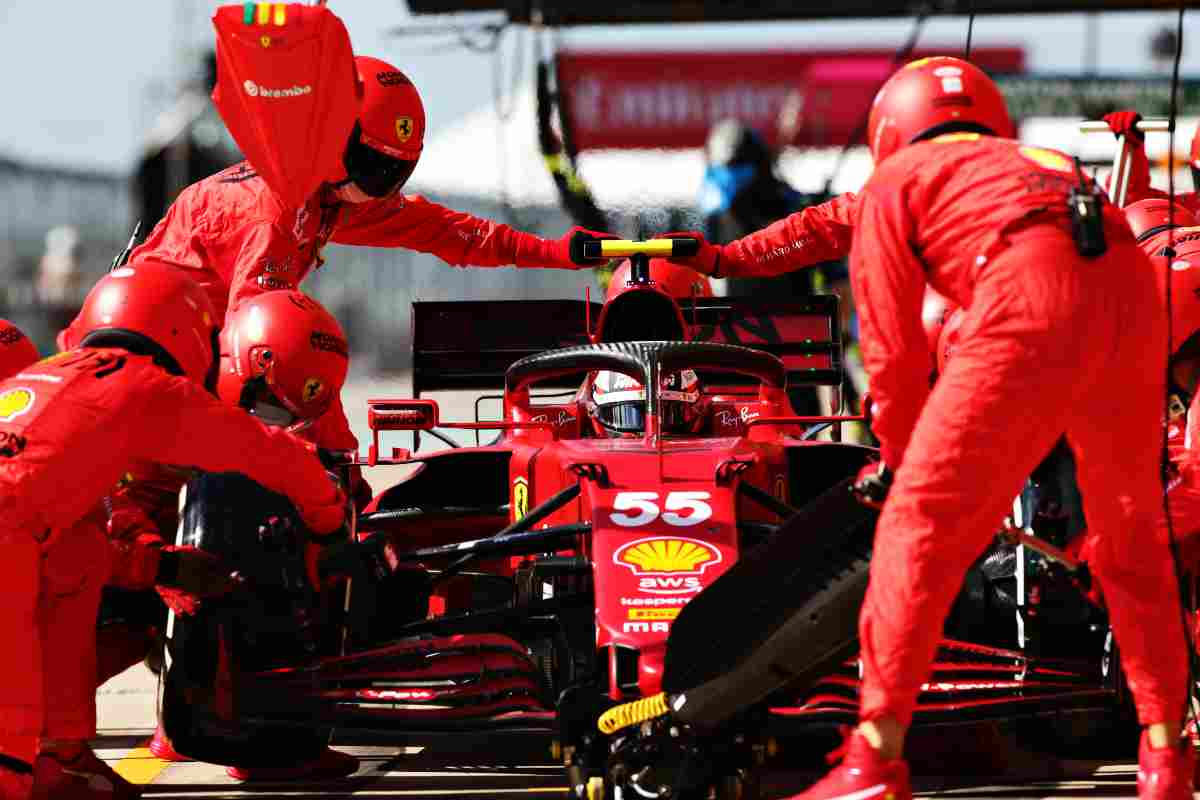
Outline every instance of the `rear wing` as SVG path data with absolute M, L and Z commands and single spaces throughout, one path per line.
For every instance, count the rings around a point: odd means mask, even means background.
M 547 350 L 587 343 L 587 319 L 598 320 L 602 304 L 573 300 L 519 300 L 509 301 L 419 302 L 413 303 L 413 393 L 416 398 L 424 391 L 463 389 L 500 389 L 508 366 L 521 358 Z M 685 320 L 692 326 L 694 340 L 745 346 L 770 353 L 784 361 L 789 385 L 840 385 L 844 372 L 837 295 L 818 295 L 797 299 L 775 299 L 755 297 L 703 298 L 682 303 Z M 578 376 L 571 376 L 554 383 L 568 389 L 579 385 Z
M 587 343 L 588 302 L 576 300 L 517 300 L 511 301 L 413 302 L 413 395 L 420 398 L 422 391 L 499 389 L 503 387 L 506 369 L 519 359 L 547 350 Z M 599 312 L 600 304 L 592 302 L 590 311 L 594 318 Z M 579 385 L 562 379 L 563 388 Z
M 693 340 L 738 345 L 771 353 L 784 361 L 789 386 L 812 385 L 840 386 L 843 378 L 843 345 L 839 320 L 839 298 L 835 295 L 814 295 L 806 298 L 776 299 L 758 297 L 698 298 L 693 312 L 690 302 L 684 303 L 684 317 L 693 326 Z

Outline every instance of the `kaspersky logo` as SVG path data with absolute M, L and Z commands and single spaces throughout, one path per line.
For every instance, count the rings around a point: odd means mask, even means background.
M 721 562 L 723 557 L 719 549 L 709 543 L 689 538 L 664 536 L 643 538 L 624 545 L 615 552 L 613 558 L 614 563 L 627 568 L 639 579 L 639 591 L 652 594 L 688 594 L 698 592 L 702 587 L 700 577 L 708 568 Z

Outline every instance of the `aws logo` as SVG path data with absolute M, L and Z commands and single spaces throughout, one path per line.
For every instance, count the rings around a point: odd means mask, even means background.
M 680 537 L 649 537 L 631 542 L 618 549 L 613 556 L 614 563 L 629 568 L 637 577 L 650 576 L 701 575 L 710 567 L 721 562 L 723 557 L 719 549 L 702 541 Z
M 26 413 L 33 407 L 36 396 L 32 389 L 22 387 L 7 390 L 0 394 L 0 422 L 10 422 L 17 417 Z

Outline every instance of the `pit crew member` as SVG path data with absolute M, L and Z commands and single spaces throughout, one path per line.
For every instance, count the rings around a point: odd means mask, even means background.
M 1168 486 L 1172 533 L 1179 545 L 1181 565 L 1191 573 L 1200 573 L 1200 446 L 1196 443 L 1200 432 L 1200 412 L 1196 411 L 1200 396 L 1200 288 L 1200 230 L 1190 212 L 1179 203 L 1173 211 L 1168 211 L 1168 200 L 1153 198 L 1135 202 L 1124 209 L 1132 231 L 1156 268 L 1155 281 L 1164 289 L 1169 273 L 1171 298 L 1171 354 L 1168 368 L 1167 445 L 1171 474 Z
M 433 254 L 453 265 L 578 268 L 600 262 L 582 256 L 582 243 L 591 233 L 575 228 L 557 240 L 548 240 L 433 203 L 421 196 L 400 194 L 418 164 L 425 133 L 425 111 L 417 89 L 403 72 L 376 57 L 359 56 L 354 59 L 363 88 L 358 121 L 345 147 L 342 176 L 327 183 L 301 208 L 286 208 L 249 164 L 244 162 L 187 187 L 143 243 L 133 251 L 132 258 L 152 258 L 185 269 L 208 292 L 220 319 L 242 299 L 273 289 L 295 289 L 311 270 L 323 264 L 321 252 L 327 242 L 378 247 L 399 247 Z
M 139 792 L 95 757 L 86 741 L 95 734 L 95 628 L 100 589 L 108 577 L 109 555 L 100 501 L 134 460 L 155 460 L 217 471 L 237 470 L 292 499 L 313 535 L 329 534 L 342 526 L 346 501 L 307 446 L 282 431 L 274 431 L 212 397 L 201 385 L 216 379 L 216 314 L 205 292 L 178 269 L 140 261 L 108 274 L 89 293 L 79 317 L 80 346 L 30 366 L 0 384 L 0 439 L 5 443 L 0 468 L 0 579 L 7 588 L 6 602 L 0 605 L 0 639 L 20 645 L 10 649 L 0 679 L 0 798 L 60 800 L 120 800 L 137 797 Z M 154 581 L 204 597 L 228 592 L 235 584 L 215 557 L 190 548 L 163 548 Z
M 220 336 L 221 352 L 216 392 L 226 404 L 242 409 L 270 427 L 290 429 L 321 447 L 329 440 L 320 429 L 332 420 L 327 411 L 343 386 L 349 360 L 345 336 L 336 319 L 316 301 L 296 290 L 271 291 L 245 299 L 229 316 Z M 147 463 L 134 466 L 108 498 L 108 532 L 117 552 L 111 583 L 130 590 L 151 588 L 164 542 L 163 532 L 174 532 L 178 523 L 177 498 L 189 472 L 159 464 Z M 229 775 L 239 780 L 345 777 L 359 766 L 356 758 L 328 748 L 317 758 L 288 769 L 229 767 Z M 100 654 L 103 667 L 97 680 L 99 684 L 145 657 L 154 643 L 153 631 L 142 630 L 140 636 L 121 635 L 124 631 L 101 632 Z M 160 590 L 163 599 L 176 613 L 193 614 L 199 599 L 173 589 Z M 187 760 L 175 752 L 159 725 L 148 748 L 163 760 Z M 336 437 L 329 449 L 338 449 Z
M 1177 586 L 1166 542 L 1156 534 L 1161 505 L 1156 439 L 1165 387 L 1162 367 L 1152 355 L 1166 351 L 1166 321 L 1150 267 L 1119 211 L 1109 205 L 1074 229 L 1069 194 L 1079 184 L 1073 161 L 1058 152 L 1019 145 L 1001 93 L 981 70 L 958 58 L 915 60 L 884 84 L 873 105 L 867 134 L 876 170 L 859 196 L 850 274 L 861 317 L 861 342 L 875 407 L 873 428 L 881 443 L 882 463 L 865 468 L 858 485 L 863 496 L 881 504 L 869 585 L 860 618 L 862 682 L 860 724 L 849 737 L 841 764 L 801 796 L 807 800 L 874 796 L 912 797 L 902 749 L 921 684 L 927 679 L 945 618 L 966 569 L 990 541 L 1023 481 L 1064 432 L 1073 450 L 1095 553 L 1092 565 L 1106 592 L 1112 622 L 1142 725 L 1138 785 L 1140 798 L 1191 798 L 1194 754 L 1180 737 L 1187 685 L 1186 655 Z M 920 321 L 926 283 L 965 309 L 955 355 L 930 391 L 928 342 Z

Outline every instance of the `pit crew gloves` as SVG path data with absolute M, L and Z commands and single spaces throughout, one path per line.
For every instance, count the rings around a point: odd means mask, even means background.
M 722 269 L 722 247 L 708 242 L 703 233 L 692 231 L 686 232 L 672 232 L 660 234 L 658 238 L 679 239 L 692 239 L 698 242 L 698 250 L 696 256 L 669 258 L 669 262 L 687 267 L 705 275 L 715 278 L 727 277 L 731 274 L 737 274 Z
M 569 268 L 584 266 L 590 267 L 607 262 L 607 258 L 589 258 L 584 255 L 585 244 L 617 237 L 607 233 L 591 231 L 574 225 L 566 234 L 556 240 L 543 240 L 548 246 L 549 266 L 561 266 Z M 519 261 L 517 266 L 523 266 Z
M 1115 136 L 1125 136 L 1130 140 L 1138 144 L 1144 142 L 1144 134 L 1136 126 L 1142 119 L 1141 115 L 1132 110 L 1116 111 L 1106 115 L 1102 118 L 1109 126 Z
M 893 473 L 886 463 L 881 461 L 866 464 L 860 470 L 851 490 L 862 504 L 871 508 L 880 509 L 883 505 L 893 481 Z

